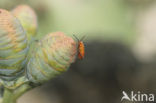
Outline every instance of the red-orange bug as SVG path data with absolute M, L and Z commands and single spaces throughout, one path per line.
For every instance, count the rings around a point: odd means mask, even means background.
M 83 40 L 85 36 L 84 36 L 80 39 L 78 39 L 74 34 L 73 36 L 77 39 L 78 45 L 78 57 L 79 59 L 83 59 L 85 55 L 85 48 L 84 44 L 82 40 Z

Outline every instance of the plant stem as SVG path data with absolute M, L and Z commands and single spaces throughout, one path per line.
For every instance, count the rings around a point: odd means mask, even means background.
M 33 88 L 28 84 L 25 84 L 21 86 L 15 90 L 14 91 L 14 99 L 16 99 L 16 100 L 22 95 L 29 90 Z
M 16 99 L 15 101 L 13 97 L 14 97 L 13 91 L 6 88 L 5 89 L 3 98 L 3 102 L 1 103 L 16 103 Z
M 24 84 L 22 85 L 16 89 L 15 90 L 11 90 L 7 88 L 5 88 L 4 95 L 3 94 L 3 99 L 2 103 L 16 103 L 16 100 L 23 94 L 27 91 L 31 89 L 32 87 L 28 84 Z

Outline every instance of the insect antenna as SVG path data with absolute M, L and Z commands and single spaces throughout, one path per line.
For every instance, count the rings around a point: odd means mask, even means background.
M 76 37 L 78 36 L 73 35 L 79 43 L 80 40 Z
M 84 37 L 83 35 L 79 41 L 83 41 L 85 39 L 86 35 L 84 35 Z

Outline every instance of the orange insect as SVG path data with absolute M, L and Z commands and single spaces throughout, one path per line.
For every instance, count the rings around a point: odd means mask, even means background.
M 84 58 L 85 54 L 85 47 L 83 42 L 81 41 L 83 40 L 85 36 L 84 36 L 80 39 L 78 39 L 74 34 L 73 36 L 77 39 L 78 45 L 78 58 L 82 60 Z

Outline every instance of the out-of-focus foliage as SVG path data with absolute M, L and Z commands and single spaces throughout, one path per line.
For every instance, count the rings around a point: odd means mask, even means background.
M 129 4 L 138 5 L 144 5 L 149 4 L 155 1 L 156 0 L 123 0 L 125 1 L 129 3 Z
M 41 38 L 43 35 L 48 33 L 48 31 L 60 31 L 64 32 L 69 35 L 71 35 L 75 34 L 80 36 L 86 35 L 88 40 L 89 39 L 94 39 L 92 38 L 100 39 L 104 40 L 109 39 L 124 41 L 126 43 L 130 43 L 134 40 L 135 34 L 133 18 L 133 14 L 129 9 L 129 8 L 123 0 L 66 0 L 61 0 L 63 1 L 55 0 L 44 0 L 44 2 L 41 0 L 32 0 L 34 1 L 28 0 L 15 0 L 9 1 L 11 0 L 8 0 L 4 1 L 0 1 L 2 6 L 6 8 L 4 5 L 8 6 L 7 9 L 12 8 L 21 3 L 26 3 L 31 5 L 36 10 L 38 15 L 39 15 L 39 21 L 38 38 Z

